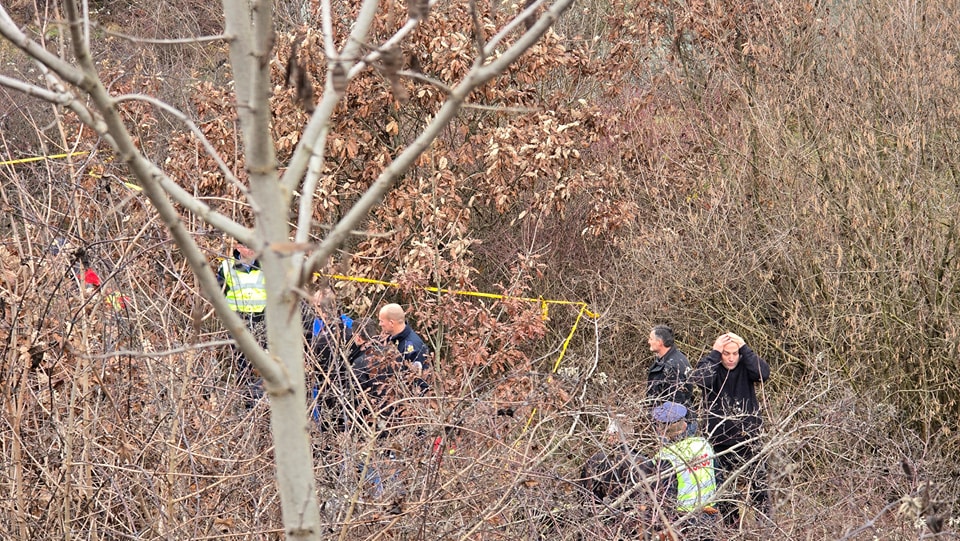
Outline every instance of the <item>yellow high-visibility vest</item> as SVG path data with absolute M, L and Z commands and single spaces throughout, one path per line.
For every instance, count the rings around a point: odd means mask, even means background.
M 708 504 L 710 499 L 716 491 L 716 484 L 713 449 L 705 439 L 698 437 L 688 437 L 664 447 L 655 458 L 670 461 L 677 476 L 677 511 L 687 512 L 699 509 Z
M 259 269 L 252 269 L 248 272 L 237 271 L 233 260 L 224 260 L 221 266 L 222 276 L 227 287 L 226 298 L 232 310 L 239 313 L 252 314 L 260 313 L 265 311 L 267 294 L 263 272 Z

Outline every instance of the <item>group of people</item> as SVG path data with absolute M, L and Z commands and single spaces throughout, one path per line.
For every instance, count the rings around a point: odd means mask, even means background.
M 651 418 L 662 447 L 646 466 L 668 485 L 666 493 L 672 495 L 676 514 L 688 516 L 687 526 L 696 528 L 722 517 L 726 522 L 737 522 L 739 502 L 717 497 L 718 490 L 726 481 L 741 477 L 750 480 L 752 502 L 759 511 L 769 514 L 764 462 L 760 453 L 761 406 L 755 386 L 768 380 L 771 367 L 732 331 L 718 336 L 709 352 L 694 369 L 686 356 L 676 347 L 673 330 L 664 324 L 652 327 L 647 343 L 655 358 L 648 371 L 647 394 L 652 407 Z M 356 321 L 338 310 L 334 291 L 324 288 L 316 293 L 304 319 L 306 341 L 314 363 L 315 419 L 323 411 L 344 410 L 338 406 L 338 397 L 323 390 L 356 388 L 358 410 L 374 411 L 380 408 L 387 382 L 397 376 L 406 376 L 422 394 L 428 387 L 425 375 L 431 351 L 406 321 L 406 315 L 401 305 L 390 303 L 379 309 L 377 322 L 367 319 Z M 263 274 L 253 251 L 237 243 L 233 259 L 223 261 L 217 275 L 231 308 L 246 319 L 255 335 L 262 340 L 266 292 Z M 694 403 L 695 387 L 701 389 L 699 403 L 706 415 L 703 427 Z M 249 377 L 250 368 L 241 354 L 237 356 L 240 373 Z
M 362 319 L 356 321 L 338 308 L 335 292 L 329 288 L 321 288 L 302 306 L 305 339 L 311 388 L 315 406 L 311 409 L 314 419 L 326 428 L 337 427 L 342 428 L 352 415 L 379 412 L 381 416 L 390 414 L 382 409 L 385 395 L 393 380 L 409 377 L 415 389 L 422 393 L 428 389 L 426 372 L 429 368 L 430 349 L 406 321 L 406 315 L 400 304 L 390 303 L 380 308 L 377 321 Z M 232 258 L 223 260 L 218 269 L 217 278 L 231 309 L 243 318 L 256 338 L 265 346 L 265 312 L 267 296 L 264 276 L 255 252 L 241 243 L 236 243 Z M 252 367 L 240 351 L 234 350 L 239 380 L 248 394 L 248 403 L 258 398 L 261 393 L 258 379 L 252 376 Z M 346 397 L 357 407 L 349 409 L 341 407 Z
M 675 496 L 676 511 L 708 522 L 718 516 L 731 525 L 739 520 L 739 502 L 717 497 L 717 489 L 729 480 L 732 486 L 737 478 L 749 479 L 752 506 L 769 517 L 770 506 L 764 462 L 760 449 L 761 407 L 756 388 L 770 377 L 770 366 L 739 336 L 731 332 L 720 335 L 715 341 L 710 352 L 693 368 L 685 355 L 677 349 L 672 328 L 658 324 L 650 332 L 648 343 L 655 358 L 649 369 L 647 383 L 648 399 L 653 403 L 652 420 L 664 447 L 653 460 L 665 466 L 675 475 L 672 492 Z M 706 426 L 701 429 L 694 404 L 694 387 L 701 390 L 700 402 L 706 415 Z

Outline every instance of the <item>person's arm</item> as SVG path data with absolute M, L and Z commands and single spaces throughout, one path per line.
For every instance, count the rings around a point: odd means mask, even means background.
M 678 357 L 672 356 L 664 362 L 663 373 L 663 380 L 656 383 L 657 396 L 661 398 L 668 398 L 673 401 L 684 402 L 685 397 L 681 396 L 684 392 L 690 376 L 684 363 Z
M 680 383 L 682 392 L 686 394 L 688 402 L 692 399 L 694 386 L 691 380 L 693 369 L 689 359 L 681 351 L 680 356 Z
M 419 370 L 423 370 L 428 367 L 427 358 L 430 352 L 429 348 L 419 336 L 411 331 L 406 338 L 405 343 L 401 345 L 405 350 L 401 352 L 405 360 Z
M 308 344 L 312 342 L 313 338 L 317 333 L 315 332 L 316 326 L 316 313 L 312 306 L 307 301 L 301 301 L 300 304 L 301 316 L 301 320 L 304 336 Z
M 227 265 L 230 265 L 229 260 L 225 259 L 218 264 L 217 276 L 216 274 L 217 281 L 220 286 L 221 290 L 225 293 L 230 289 L 226 284 L 225 274 Z
M 676 390 L 678 401 L 688 406 L 692 402 L 694 384 L 691 381 L 693 370 L 688 358 L 681 352 L 677 349 L 677 354 L 675 366 L 676 372 Z
M 721 353 L 717 350 L 712 350 L 708 355 L 700 359 L 696 367 L 692 372 L 689 379 L 691 383 L 705 390 L 713 390 L 714 375 L 718 366 L 721 362 Z
M 767 362 L 761 358 L 748 346 L 745 344 L 740 347 L 740 362 L 743 363 L 747 371 L 750 381 L 757 382 L 766 382 L 770 375 L 770 368 Z
M 373 385 L 370 364 L 365 353 L 362 353 L 353 360 L 351 367 L 362 392 L 369 392 Z

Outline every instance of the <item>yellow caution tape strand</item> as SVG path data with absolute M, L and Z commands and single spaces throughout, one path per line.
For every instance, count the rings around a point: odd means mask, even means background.
M 593 314 L 586 309 L 586 305 L 584 302 L 572 327 L 561 348 L 561 351 L 550 373 L 555 374 L 558 370 L 570 342 L 578 327 L 580 321 L 584 315 Z M 538 410 L 534 407 L 529 416 L 514 445 L 517 446 L 531 424 Z
M 35 162 L 45 160 L 60 159 L 75 156 L 89 154 L 89 151 L 79 151 L 77 152 L 65 153 L 53 155 L 37 156 L 4 161 L 0 161 L 0 166 Z M 142 187 L 136 184 L 124 181 L 120 181 L 128 188 L 137 191 L 142 191 Z M 102 178 L 102 175 L 93 172 L 89 172 L 89 176 L 96 178 Z
M 523 437 L 527 432 L 538 410 L 535 406 L 531 412 L 523 428 L 514 443 L 514 447 L 518 447 Z
M 598 318 L 600 315 L 587 309 L 587 304 L 582 301 L 552 300 L 539 298 L 517 297 L 499 294 L 473 291 L 448 289 L 431 286 L 424 286 L 424 290 L 432 292 L 503 300 L 515 300 L 540 303 L 542 307 L 542 314 L 546 317 L 548 304 L 580 306 L 581 310 L 578 319 L 584 315 L 591 318 Z M 338 280 L 349 281 L 399 288 L 401 284 L 375 279 L 335 274 L 321 274 L 319 275 Z
M 0 166 L 21 164 L 51 159 L 60 159 L 75 156 L 84 155 L 90 153 L 87 151 L 78 151 L 80 152 L 75 152 L 52 155 L 36 156 L 11 160 L 0 161 Z
M 585 314 L 589 312 L 586 308 L 586 304 L 583 304 L 572 327 L 571 328 L 569 333 L 562 345 L 560 353 L 552 369 L 551 373 L 555 374 L 557 371 L 573 336 L 577 329 L 580 321 Z M 597 316 L 589 316 L 594 318 Z

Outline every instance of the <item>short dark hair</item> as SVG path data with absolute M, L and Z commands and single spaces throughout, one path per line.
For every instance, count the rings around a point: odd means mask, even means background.
M 379 327 L 377 321 L 368 318 L 364 318 L 355 325 L 354 333 L 359 335 L 364 341 L 368 341 L 376 339 L 379 334 Z
M 653 326 L 652 333 L 663 342 L 665 347 L 673 347 L 675 342 L 672 328 L 663 324 Z

